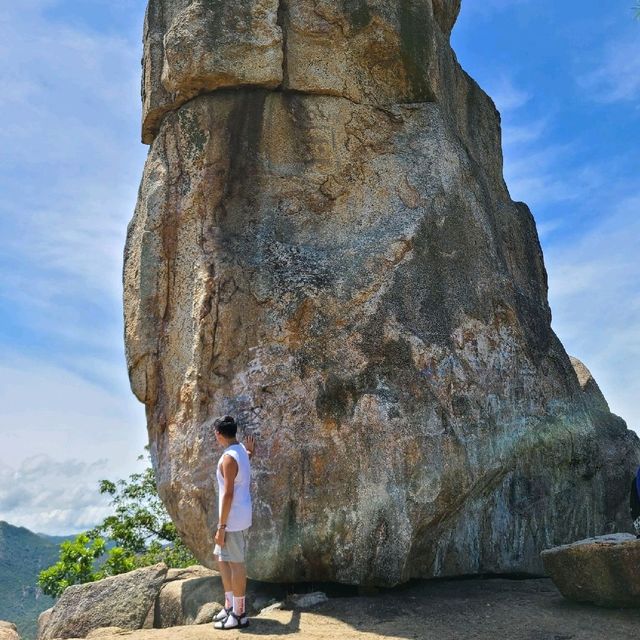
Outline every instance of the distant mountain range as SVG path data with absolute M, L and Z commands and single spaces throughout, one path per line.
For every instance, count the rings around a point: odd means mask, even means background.
M 39 536 L 51 542 L 56 545 L 58 545 L 65 541 L 70 541 L 74 540 L 77 534 L 68 535 L 64 536 L 57 536 L 36 532 L 35 535 Z
M 35 533 L 25 528 L 15 526 L 0 520 L 0 620 L 6 620 L 16 623 L 21 636 L 25 640 L 30 640 L 36 638 L 38 614 L 53 605 L 54 599 L 43 594 L 36 585 L 39 572 L 58 561 L 59 545 L 62 541 L 74 539 L 76 535 L 66 536 L 51 536 Z

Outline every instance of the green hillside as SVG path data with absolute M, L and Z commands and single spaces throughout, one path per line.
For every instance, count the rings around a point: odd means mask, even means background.
M 53 599 L 41 593 L 36 584 L 39 572 L 57 561 L 59 552 L 59 543 L 68 537 L 50 537 L 34 533 L 25 528 L 14 526 L 0 520 L 0 619 L 15 622 L 22 638 L 27 640 L 35 638 L 37 630 L 37 618 L 40 613 L 53 605 Z
M 62 536 L 55 536 L 42 533 L 37 533 L 35 534 L 43 538 L 56 545 L 58 545 L 65 541 L 73 541 L 76 537 L 77 534 Z

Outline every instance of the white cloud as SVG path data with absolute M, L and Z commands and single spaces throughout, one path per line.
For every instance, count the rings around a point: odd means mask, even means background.
M 504 115 L 508 112 L 517 110 L 524 106 L 533 98 L 531 93 L 515 86 L 512 80 L 505 74 L 499 74 L 497 79 L 491 82 L 486 88 L 487 93 L 491 96 L 501 114 Z
M 518 124 L 509 122 L 503 126 L 503 144 L 508 147 L 530 143 L 534 143 L 541 139 L 546 132 L 548 124 L 546 119 L 540 119 Z
M 130 393 L 126 393 L 126 371 L 109 371 L 114 387 L 113 392 L 87 381 L 86 376 L 77 375 L 61 367 L 5 352 L 0 365 L 0 406 L 2 410 L 0 426 L 4 446 L 0 451 L 0 460 L 9 463 L 39 455 L 50 455 L 55 459 L 67 458 L 71 447 L 74 452 L 82 451 L 84 459 L 98 459 L 106 456 L 113 461 L 114 469 L 127 460 L 133 461 L 142 452 L 146 439 L 143 407 Z
M 0 147 L 11 152 L 0 155 L 0 228 L 4 236 L 0 248 L 0 298 L 5 319 L 0 319 L 4 342 L 0 346 L 0 518 L 46 533 L 66 533 L 92 526 L 104 516 L 104 500 L 96 493 L 99 477 L 125 477 L 141 465 L 136 461 L 146 442 L 145 413 L 128 388 L 122 341 L 121 298 L 121 265 L 126 226 L 132 214 L 146 148 L 139 144 L 139 90 L 142 1 L 97 1 L 70 13 L 71 4 L 46 0 L 0 4 L 0 107 L 3 115 L 0 130 Z M 105 28 L 98 32 L 79 19 L 100 7 L 106 12 L 120 11 L 131 25 L 136 17 L 141 23 L 127 35 Z
M 505 179 L 513 198 L 527 202 L 537 217 L 538 231 L 543 244 L 550 285 L 550 302 L 553 313 L 553 325 L 568 352 L 584 361 L 600 385 L 613 411 L 626 419 L 631 427 L 640 432 L 640 408 L 636 400 L 640 395 L 640 377 L 637 372 L 640 359 L 640 244 L 640 195 L 633 194 L 638 181 L 628 177 L 629 159 L 624 156 L 582 160 L 583 142 L 576 140 L 559 144 L 553 133 L 554 113 L 547 113 L 543 119 L 532 115 L 532 92 L 516 85 L 502 73 L 490 88 L 503 115 L 503 144 L 505 163 Z
M 3 202 L 1 214 L 13 223 L 14 234 L 3 239 L 2 253 L 15 259 L 20 267 L 13 276 L 10 289 L 40 308 L 54 304 L 61 291 L 93 297 L 106 293 L 116 305 L 120 294 L 120 267 L 126 224 L 133 211 L 144 151 L 138 143 L 140 43 L 127 41 L 121 37 L 98 34 L 47 21 L 39 9 L 48 3 L 31 2 L 26 12 L 21 4 L 4 6 L 0 15 L 0 39 L 9 54 L 0 58 L 0 81 L 5 88 L 0 96 L 4 122 L 0 132 L 0 146 L 13 152 L 0 157 L 0 169 L 16 178 L 4 178 L 10 197 Z
M 35 530 L 53 534 L 68 533 L 95 525 L 105 514 L 105 501 L 97 492 L 98 480 L 105 477 L 112 479 L 127 476 L 142 465 L 137 460 L 146 443 L 143 408 L 121 387 L 110 393 L 80 377 L 62 369 L 5 353 L 0 368 L 0 405 L 2 409 L 0 428 L 2 447 L 0 451 L 0 518 Z
M 98 481 L 106 474 L 105 470 L 99 475 L 96 464 L 91 465 L 72 459 L 61 463 L 44 456 L 41 460 L 42 466 L 37 475 L 24 468 L 30 460 L 15 468 L 4 465 L 0 466 L 0 519 L 5 520 L 17 526 L 23 526 L 33 531 L 55 535 L 65 535 L 82 531 L 93 527 L 111 512 L 108 497 L 99 494 Z M 55 465 L 67 464 L 75 471 L 63 475 L 56 473 Z
M 0 462 L 0 518 L 15 525 L 24 526 L 34 531 L 56 535 L 73 533 L 92 528 L 110 513 L 109 498 L 99 494 L 98 481 L 108 474 L 106 460 L 102 459 L 89 463 L 76 459 L 57 461 L 47 455 L 42 454 L 24 460 L 21 464 L 14 467 Z
M 10 325 L 20 327 L 21 340 L 46 347 L 28 347 L 29 353 L 39 352 L 42 361 L 103 377 L 104 384 L 111 384 L 115 363 L 124 370 L 121 309 L 121 266 L 126 227 L 133 210 L 146 147 L 139 144 L 139 110 L 140 36 L 128 37 L 112 32 L 98 33 L 76 21 L 55 20 L 45 11 L 61 7 L 63 3 L 44 0 L 31 0 L 25 3 L 4 3 L 0 8 L 0 105 L 3 115 L 0 146 L 12 152 L 0 155 L 0 188 L 3 192 L 0 214 L 3 241 L 0 247 L 0 263 L 12 266 L 0 273 L 0 300 Z M 118 2 L 132 19 L 141 13 L 142 2 Z M 112 11 L 114 4 L 96 0 L 94 8 L 102 3 Z
M 526 202 L 534 209 L 547 204 L 571 201 L 583 196 L 588 185 L 581 181 L 574 175 L 571 180 L 567 179 L 566 171 L 560 168 L 563 162 L 570 158 L 572 151 L 571 145 L 547 144 L 541 143 L 536 145 L 514 144 L 507 140 L 504 146 L 505 168 L 505 179 L 513 199 Z
M 553 325 L 568 352 L 584 361 L 601 387 L 613 411 L 626 419 L 630 427 L 640 432 L 640 406 L 637 401 L 640 396 L 640 377 L 637 372 L 640 359 L 640 230 L 640 194 L 626 198 L 610 210 L 602 209 L 599 222 L 571 243 L 565 239 L 560 243 L 550 245 L 544 253 L 549 274 L 550 300 L 554 318 Z
M 586 179 L 587 174 L 579 171 L 574 172 L 571 179 L 567 179 L 566 163 L 570 162 L 575 152 L 573 145 L 548 142 L 552 137 L 548 132 L 548 119 L 531 118 L 513 108 L 504 112 L 503 139 L 504 175 L 511 195 L 514 200 L 527 202 L 534 210 L 553 203 L 559 203 L 571 201 L 583 196 L 591 186 Z
M 501 115 L 505 181 L 514 200 L 527 202 L 533 209 L 552 203 L 569 201 L 579 196 L 584 185 L 564 180 L 558 168 L 572 153 L 572 146 L 548 142 L 552 137 L 549 130 L 552 115 L 548 112 L 544 117 L 534 116 L 531 112 L 534 106 L 534 91 L 517 85 L 508 74 L 498 72 L 487 85 L 486 90 L 494 101 Z
M 579 86 L 598 102 L 609 103 L 624 101 L 637 101 L 640 96 L 640 50 L 638 32 L 635 28 L 633 32 L 625 34 L 606 44 L 597 59 L 593 59 L 591 68 L 577 77 Z
M 535 212 L 553 205 L 570 203 L 573 207 L 578 200 L 587 198 L 603 187 L 612 168 L 610 158 L 608 168 L 581 161 L 583 142 L 579 140 L 558 142 L 557 134 L 553 130 L 555 114 L 553 108 L 546 104 L 544 117 L 536 114 L 537 106 L 534 91 L 518 86 L 505 73 L 497 74 L 497 79 L 490 83 L 488 92 L 493 98 L 502 116 L 502 136 L 505 180 L 513 200 L 526 202 Z M 562 220 L 556 219 L 552 221 L 544 220 L 544 232 L 550 234 L 562 228 Z

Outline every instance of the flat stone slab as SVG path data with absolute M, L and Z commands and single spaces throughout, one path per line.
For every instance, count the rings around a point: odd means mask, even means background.
M 545 569 L 565 598 L 579 602 L 590 602 L 600 606 L 611 607 L 640 607 L 640 540 L 630 534 L 612 534 L 585 539 L 569 544 L 545 550 L 541 554 Z

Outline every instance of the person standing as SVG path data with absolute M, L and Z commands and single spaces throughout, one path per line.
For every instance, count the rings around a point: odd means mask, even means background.
M 254 437 L 248 436 L 246 446 L 237 441 L 237 424 L 232 416 L 215 419 L 214 426 L 216 441 L 225 448 L 217 464 L 218 500 L 218 522 L 215 540 L 214 554 L 218 560 L 221 577 L 225 592 L 225 606 L 214 619 L 214 628 L 219 629 L 235 629 L 248 627 L 249 622 L 245 606 L 246 582 L 245 553 L 247 532 L 252 522 L 252 507 L 250 491 L 250 459 L 254 453 L 255 443 Z

